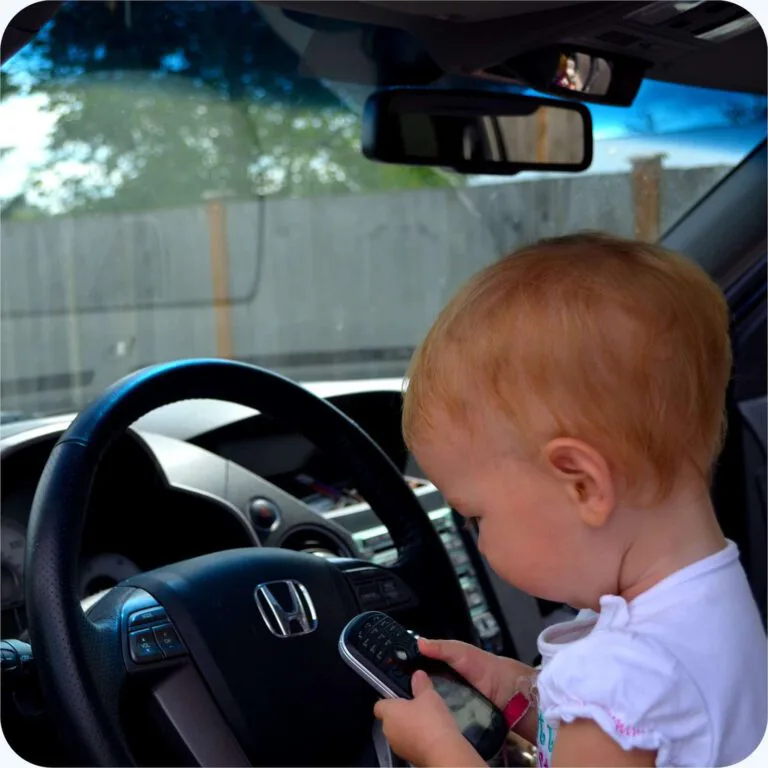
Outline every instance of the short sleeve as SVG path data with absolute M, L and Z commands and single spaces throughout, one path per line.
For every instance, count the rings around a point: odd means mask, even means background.
M 552 658 L 540 674 L 538 684 L 540 712 L 546 721 L 553 724 L 581 719 L 591 719 L 625 750 L 643 749 L 657 751 L 656 766 L 711 765 L 712 738 L 706 706 L 690 675 L 674 657 L 656 642 L 628 631 L 614 630 L 595 630 L 587 637 L 564 648 Z

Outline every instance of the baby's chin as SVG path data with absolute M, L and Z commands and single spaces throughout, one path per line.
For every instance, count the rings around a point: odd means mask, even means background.
M 488 559 L 489 565 L 500 578 L 517 589 L 535 598 L 557 603 L 566 603 L 565 590 L 555 585 L 537 580 L 532 573 L 520 573 L 506 567 L 495 567 L 493 561 Z
M 565 585 L 531 578 L 530 574 L 522 575 L 518 573 L 512 574 L 496 571 L 500 577 L 521 591 L 535 598 L 557 604 L 561 604 L 572 607 L 578 610 L 591 607 L 585 604 L 586 600 L 573 593 L 573 584 Z
M 524 564 L 514 561 L 514 556 L 504 552 L 496 552 L 494 547 L 490 547 L 490 551 L 485 551 L 482 545 L 482 535 L 478 542 L 480 551 L 486 559 L 490 567 L 498 577 L 517 589 L 535 598 L 557 603 L 568 603 L 574 596 L 571 592 L 573 584 L 567 585 L 559 584 L 554 580 L 548 579 L 545 570 L 531 563 Z

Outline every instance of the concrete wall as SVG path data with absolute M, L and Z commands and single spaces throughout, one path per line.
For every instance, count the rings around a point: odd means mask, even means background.
M 227 203 L 224 207 L 225 241 L 215 242 L 209 207 L 4 223 L 0 235 L 0 353 L 3 410 L 48 411 L 77 408 L 118 377 L 154 361 L 221 353 L 223 333 L 235 357 L 262 364 L 299 379 L 402 375 L 412 348 L 461 281 L 514 247 L 544 237 L 585 229 L 599 229 L 626 236 L 633 235 L 634 210 L 630 174 L 549 179 L 460 189 L 418 190 L 387 194 Z M 664 171 L 661 183 L 661 223 L 665 229 L 725 173 L 724 167 Z M 228 296 L 215 297 L 212 272 L 228 281 Z

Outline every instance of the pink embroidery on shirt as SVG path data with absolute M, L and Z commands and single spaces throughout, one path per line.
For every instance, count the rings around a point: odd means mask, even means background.
M 597 704 L 588 705 L 586 702 L 578 699 L 574 699 L 575 702 L 584 707 L 595 706 L 603 710 L 610 716 L 613 721 L 616 732 L 622 735 L 633 737 L 638 736 L 647 732 L 646 729 L 640 728 L 627 724 L 607 708 Z
M 621 719 L 612 714 L 611 715 L 617 732 L 623 735 L 630 736 L 637 736 L 644 732 L 643 729 L 637 728 L 637 727 L 625 724 Z

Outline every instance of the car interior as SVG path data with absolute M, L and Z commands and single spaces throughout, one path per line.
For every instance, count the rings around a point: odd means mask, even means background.
M 35 765 L 399 765 L 372 714 L 377 693 L 339 658 L 339 632 L 361 611 L 382 610 L 420 635 L 461 639 L 495 653 L 537 664 L 536 637 L 546 625 L 575 616 L 575 609 L 531 597 L 496 577 L 477 548 L 477 531 L 449 506 L 406 447 L 399 424 L 408 357 L 442 305 L 467 276 L 524 241 L 591 227 L 654 240 L 698 262 L 720 284 L 729 302 L 734 359 L 723 453 L 712 473 L 712 498 L 722 529 L 736 544 L 766 625 L 766 38 L 751 13 L 731 2 L 350 0 L 194 2 L 36 2 L 13 16 L 3 35 L 0 158 L 2 246 L 2 418 L 0 426 L 2 593 L 2 732 L 14 753 Z M 296 605 L 317 617 L 311 632 L 274 629 L 258 590 L 278 582 L 302 586 Z M 493 765 L 536 765 L 535 747 L 511 738 Z M 38 122 L 45 126 L 41 149 L 26 150 Z

